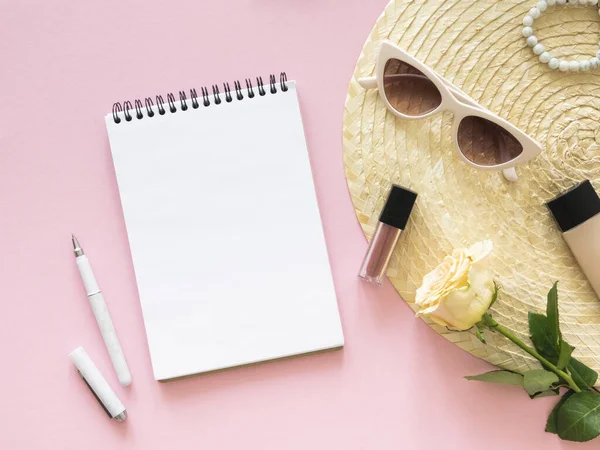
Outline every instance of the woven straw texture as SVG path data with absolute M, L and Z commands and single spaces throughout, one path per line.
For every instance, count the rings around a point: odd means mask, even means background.
M 489 237 L 496 244 L 491 262 L 502 291 L 493 311 L 495 318 L 527 340 L 527 311 L 544 311 L 545 297 L 554 280 L 559 280 L 560 317 L 564 336 L 576 348 L 575 355 L 595 370 L 600 370 L 600 305 L 543 204 L 582 179 L 591 179 L 597 191 L 600 187 L 600 70 L 581 73 L 552 71 L 540 63 L 521 36 L 522 18 L 536 2 L 514 0 L 492 1 L 452 0 L 392 0 L 378 20 L 362 50 L 347 95 L 344 120 L 344 165 L 355 212 L 367 238 L 371 237 L 391 182 L 416 190 L 420 194 L 408 227 L 391 261 L 388 277 L 403 299 L 415 310 L 414 294 L 423 277 L 456 247 L 464 247 Z M 517 169 L 520 180 L 509 184 L 500 173 L 474 170 L 455 158 L 451 132 L 453 116 L 448 112 L 415 122 L 398 119 L 387 111 L 376 89 L 365 91 L 355 81 L 360 77 L 373 75 L 378 43 L 388 38 L 437 71 L 490 110 L 516 125 L 544 145 L 543 153 L 527 165 Z M 596 6 L 551 6 L 534 24 L 534 32 L 553 56 L 591 58 L 598 48 L 600 25 Z M 488 345 L 481 344 L 471 332 L 453 332 L 429 322 L 437 333 L 474 355 L 506 369 L 523 371 L 538 364 L 502 337 L 487 331 Z

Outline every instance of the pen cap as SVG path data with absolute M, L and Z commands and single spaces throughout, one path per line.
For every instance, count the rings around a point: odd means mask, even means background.
M 417 197 L 417 193 L 397 185 L 392 185 L 392 187 L 378 221 L 399 229 L 404 230 L 410 216 L 413 207 Z
M 600 212 L 600 200 L 590 181 L 586 180 L 568 190 L 549 202 L 547 205 L 563 233 L 583 223 Z
M 69 354 L 71 360 L 83 378 L 107 412 L 111 417 L 119 420 L 123 420 L 125 416 L 125 408 L 98 369 L 82 347 L 79 347 Z

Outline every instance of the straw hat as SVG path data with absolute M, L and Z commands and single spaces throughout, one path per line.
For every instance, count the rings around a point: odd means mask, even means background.
M 600 303 L 575 261 L 543 203 L 583 179 L 590 179 L 600 191 L 600 69 L 577 73 L 553 71 L 539 61 L 521 36 L 522 19 L 536 1 L 509 0 L 488 2 L 465 0 L 396 0 L 389 3 L 364 45 L 347 95 L 344 120 L 344 161 L 347 179 L 357 217 L 368 239 L 372 234 L 391 182 L 403 185 L 420 193 L 407 230 L 391 261 L 388 276 L 397 291 L 414 310 L 414 294 L 424 276 L 455 248 L 490 238 L 496 243 L 491 262 L 502 289 L 500 299 L 493 308 L 495 318 L 527 339 L 527 311 L 544 311 L 546 294 L 555 280 L 559 280 L 560 315 L 564 337 L 576 348 L 575 355 L 595 370 L 600 370 Z M 509 184 L 500 173 L 473 170 L 453 156 L 452 114 L 446 113 L 415 122 L 397 119 L 385 109 L 376 89 L 364 91 L 355 80 L 373 74 L 378 44 L 383 38 L 393 41 L 458 86 L 484 106 L 516 125 L 543 145 L 545 151 L 532 162 L 517 169 L 520 181 Z M 595 56 L 600 28 L 597 7 L 568 5 L 549 8 L 534 24 L 535 34 L 556 57 Z M 537 363 L 501 337 L 488 332 L 488 345 L 481 344 L 471 332 L 452 332 L 431 323 L 432 329 L 467 351 L 498 366 L 519 371 L 537 367 Z

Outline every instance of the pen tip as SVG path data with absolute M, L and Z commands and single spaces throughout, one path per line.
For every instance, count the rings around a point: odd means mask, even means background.
M 76 256 L 80 256 L 84 254 L 82 249 L 77 239 L 73 233 L 72 234 L 72 240 L 74 251 Z

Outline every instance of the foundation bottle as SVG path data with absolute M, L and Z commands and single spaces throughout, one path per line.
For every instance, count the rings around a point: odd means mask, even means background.
M 583 272 L 589 281 L 597 296 L 600 295 L 600 199 L 589 180 L 586 180 L 563 193 L 547 204 L 563 234 L 565 240 Z

